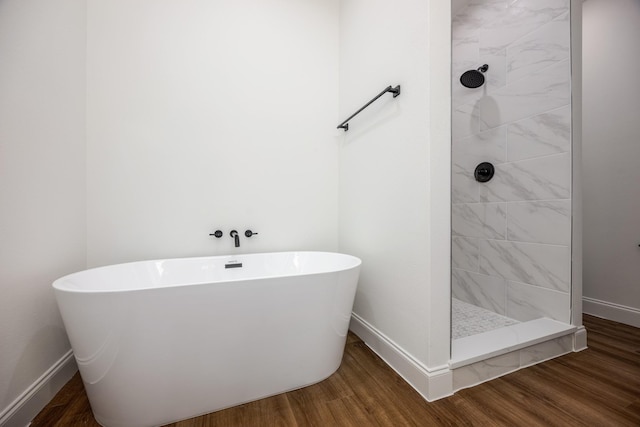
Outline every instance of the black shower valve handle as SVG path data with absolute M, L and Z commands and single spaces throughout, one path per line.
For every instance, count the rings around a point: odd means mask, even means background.
M 223 236 L 223 232 L 221 230 L 217 230 L 213 233 L 210 233 L 209 236 L 215 236 L 217 238 L 221 238 Z
M 246 230 L 245 233 L 244 233 L 247 238 L 251 237 L 251 236 L 259 234 L 256 232 L 251 231 L 253 230 Z
M 476 180 L 481 183 L 485 183 L 492 179 L 493 175 L 494 177 L 495 170 L 494 166 L 488 162 L 483 162 L 478 164 L 474 171 L 474 176 Z

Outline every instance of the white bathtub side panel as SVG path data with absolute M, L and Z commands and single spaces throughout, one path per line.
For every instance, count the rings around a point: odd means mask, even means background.
M 318 382 L 332 374 L 340 365 L 357 282 L 358 268 L 337 273 L 273 279 L 106 294 L 81 294 L 57 293 L 64 319 L 94 413 L 99 422 L 106 427 L 159 425 L 228 407 Z

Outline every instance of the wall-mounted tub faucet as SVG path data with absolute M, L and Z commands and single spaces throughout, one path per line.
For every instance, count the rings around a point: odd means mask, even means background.
M 237 230 L 231 230 L 230 235 L 234 240 L 235 247 L 240 247 L 240 235 Z M 223 232 L 220 230 L 216 230 L 214 233 L 210 233 L 209 236 L 215 236 L 216 238 L 220 238 L 223 236 Z M 257 235 L 258 233 L 251 230 L 245 230 L 244 235 L 248 238 L 254 235 Z
M 230 235 L 235 241 L 235 247 L 240 247 L 240 243 L 239 236 L 238 232 L 236 230 L 232 230 L 230 233 Z

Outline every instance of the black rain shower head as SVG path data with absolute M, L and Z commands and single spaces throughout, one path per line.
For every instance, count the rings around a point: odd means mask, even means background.
M 468 88 L 477 88 L 483 85 L 485 81 L 484 73 L 488 70 L 489 67 L 488 64 L 484 64 L 476 70 L 471 70 L 464 72 L 460 78 L 460 81 L 462 85 Z

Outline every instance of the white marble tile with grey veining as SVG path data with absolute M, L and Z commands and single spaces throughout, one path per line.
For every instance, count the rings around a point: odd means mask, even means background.
M 476 36 L 467 36 L 465 37 L 452 39 L 452 61 L 451 65 L 452 75 L 452 97 L 454 106 L 474 101 L 481 95 L 476 91 L 470 90 L 461 85 L 459 79 L 463 72 L 471 68 L 477 67 L 479 59 L 479 44 Z
M 571 200 L 566 200 L 554 201 L 514 202 L 507 203 L 507 240 L 514 241 L 563 245 L 571 245 Z
M 452 295 L 456 298 L 467 303 L 486 309 L 499 314 L 504 315 L 506 311 L 506 282 L 502 277 L 491 276 L 470 272 L 454 268 L 452 271 Z
M 464 37 L 452 39 L 452 70 L 457 69 L 455 64 L 475 64 L 479 59 L 479 42 L 476 36 L 469 35 Z
M 451 72 L 452 82 L 456 82 L 459 86 L 460 82 L 460 77 L 464 72 L 468 70 L 477 68 L 476 64 L 479 62 L 479 57 L 472 60 L 460 58 L 452 56 Z M 455 92 L 451 94 L 453 98 L 457 98 Z M 456 90 L 456 85 L 453 85 L 452 90 Z
M 469 170 L 469 168 L 453 164 L 452 167 L 452 178 L 451 182 L 452 188 L 451 195 L 452 199 L 452 203 L 456 204 L 463 203 L 471 203 L 480 201 L 479 188 L 479 184 L 474 177 L 473 170 Z
M 512 280 L 565 292 L 570 291 L 571 267 L 571 255 L 569 247 L 563 246 L 491 240 L 480 240 L 479 257 L 480 272 L 487 275 L 503 277 L 508 280 Z
M 452 110 L 452 140 L 458 140 L 476 133 L 486 130 L 486 126 L 482 129 L 480 123 L 480 102 L 482 98 L 478 99 L 480 100 L 456 106 Z M 487 89 L 478 89 L 482 91 Z
M 507 154 L 506 150 L 507 146 L 507 127 L 503 126 L 474 134 L 464 138 L 452 141 L 452 161 L 453 165 L 470 170 L 472 177 L 475 167 L 480 163 L 486 161 L 494 163 L 504 163 L 507 158 Z
M 452 233 L 457 236 L 472 237 L 481 237 L 495 239 L 504 239 L 506 235 L 506 204 L 502 203 L 466 203 L 452 205 Z
M 520 321 L 526 321 L 544 317 L 567 323 L 570 323 L 570 310 L 571 304 L 569 292 L 561 292 L 513 281 L 507 281 L 507 316 Z
M 485 79 L 485 83 L 488 87 L 488 94 L 497 89 L 503 87 L 507 84 L 507 62 L 506 49 L 496 49 L 482 48 L 480 51 L 479 65 L 486 64 L 489 66 L 488 70 L 484 73 Z
M 506 127 L 499 127 L 463 138 L 464 139 L 454 140 L 452 146 L 452 203 L 458 203 L 479 202 L 479 184 L 474 177 L 474 171 L 477 165 L 482 162 L 487 161 L 495 163 L 503 163 L 506 159 Z
M 572 351 L 572 335 L 567 335 L 558 338 L 537 344 L 520 350 L 520 363 L 521 367 L 524 367 L 544 361 Z
M 509 161 L 515 161 L 570 151 L 571 143 L 571 107 L 568 105 L 563 107 L 509 124 L 507 129 L 507 156 Z
M 571 159 L 568 153 L 532 159 L 495 165 L 495 174 L 490 181 L 480 185 L 480 199 L 487 202 L 496 201 L 518 201 L 537 200 L 566 199 L 570 198 L 571 188 Z
M 464 60 L 477 61 L 479 56 L 479 41 L 477 35 L 466 35 L 461 37 L 452 37 L 452 55 L 458 60 Z
M 500 8 L 506 10 L 509 5 L 509 4 L 513 3 L 513 0 L 469 0 L 469 4 L 473 5 L 477 5 L 488 6 L 490 5 L 495 8 Z
M 507 4 L 506 0 L 502 0 L 498 2 L 476 3 L 472 2 L 466 7 L 461 10 L 452 17 L 452 34 L 454 38 L 460 38 L 470 35 L 477 34 L 478 30 L 488 25 L 507 11 Z
M 474 22 L 470 17 L 466 19 L 466 29 L 475 23 L 480 30 L 479 35 L 482 48 L 502 49 L 529 33 L 546 24 L 569 11 L 569 0 L 520 0 L 510 3 L 506 10 L 498 12 L 492 8 L 484 12 L 492 16 Z M 474 10 L 470 9 L 467 13 L 470 15 Z
M 570 33 L 569 14 L 565 13 L 561 16 L 512 43 L 506 50 L 507 60 L 507 81 L 511 83 L 527 77 L 532 73 L 561 61 L 569 59 L 570 55 Z
M 507 85 L 492 92 L 488 95 L 481 98 L 474 107 L 479 110 L 480 123 L 478 125 L 480 130 L 491 128 L 519 120 L 570 104 L 570 65 L 569 60 L 565 60 L 530 74 L 528 78 Z
M 477 69 L 479 61 L 475 61 L 473 62 L 457 62 L 451 65 L 456 67 L 456 69 L 452 71 L 451 89 L 452 103 L 453 108 L 466 104 L 471 104 L 475 103 L 484 96 L 487 94 L 487 87 L 476 88 L 474 89 L 463 86 L 460 80 L 463 73 L 469 70 Z
M 481 383 L 491 379 L 496 378 L 519 368 L 519 352 L 513 352 L 457 368 L 453 370 L 453 388 L 455 391 Z
M 478 253 L 478 247 L 479 243 L 477 238 L 471 238 L 459 236 L 452 236 L 452 267 L 474 272 L 478 272 L 479 268 Z

